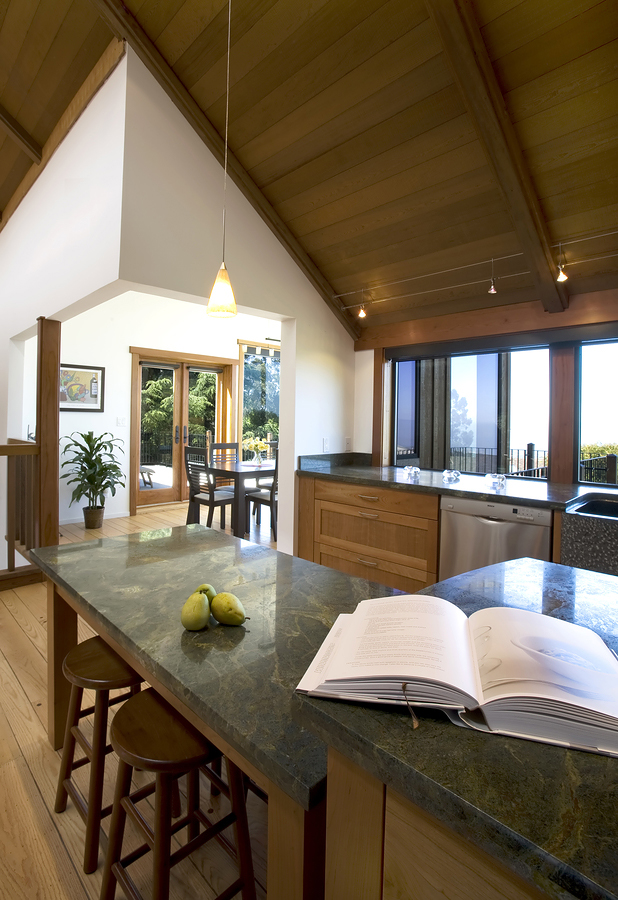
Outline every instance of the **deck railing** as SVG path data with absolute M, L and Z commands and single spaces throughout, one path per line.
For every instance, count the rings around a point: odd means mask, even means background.
M 0 457 L 5 457 L 7 461 L 7 568 L 0 571 L 0 583 L 17 572 L 22 576 L 40 574 L 38 568 L 33 566 L 18 566 L 16 558 L 17 553 L 27 559 L 27 551 L 39 544 L 39 445 L 29 442 L 10 439 L 8 443 L 0 446 Z

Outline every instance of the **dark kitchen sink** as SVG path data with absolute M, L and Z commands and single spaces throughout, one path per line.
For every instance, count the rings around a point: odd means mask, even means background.
M 588 494 L 578 498 L 567 507 L 566 512 L 575 514 L 599 517 L 618 520 L 618 496 L 611 496 L 600 494 Z

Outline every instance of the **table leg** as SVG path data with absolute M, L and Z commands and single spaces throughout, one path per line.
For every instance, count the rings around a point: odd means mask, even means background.
M 267 889 L 268 900 L 324 900 L 326 800 L 307 812 L 285 793 L 273 786 L 268 791 L 268 866 Z
M 244 538 L 247 529 L 246 525 L 245 506 L 245 485 L 243 477 L 236 478 L 234 501 L 234 533 L 236 537 Z
M 58 749 L 63 746 L 65 726 L 71 686 L 62 673 L 62 663 L 68 651 L 77 644 L 77 614 L 59 594 L 54 583 L 48 579 L 47 586 L 47 640 L 48 662 L 48 738 L 53 748 Z

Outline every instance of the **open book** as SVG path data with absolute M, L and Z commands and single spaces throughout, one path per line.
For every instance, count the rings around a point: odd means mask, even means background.
M 618 659 L 598 635 L 584 627 L 537 613 L 504 606 L 477 611 L 468 618 L 456 605 L 442 599 L 419 594 L 364 600 L 353 613 L 339 616 L 296 690 L 317 696 L 366 703 L 388 703 L 441 708 L 455 724 L 492 732 L 618 756 Z

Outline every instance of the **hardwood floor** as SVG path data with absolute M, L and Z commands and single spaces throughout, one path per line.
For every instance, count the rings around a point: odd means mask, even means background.
M 0 900 L 94 900 L 99 897 L 103 850 L 96 873 L 85 875 L 82 866 L 84 826 L 70 799 L 65 813 L 55 814 L 53 808 L 61 755 L 48 744 L 46 729 L 46 589 L 43 583 L 0 592 Z M 236 868 L 227 853 L 215 840 L 172 869 L 170 900 L 211 900 L 235 878 Z M 87 531 L 80 525 L 61 525 L 61 543 L 69 543 L 185 524 L 186 503 L 172 506 L 146 508 L 133 518 L 107 519 L 100 531 Z M 258 900 L 266 898 L 266 804 L 249 792 L 248 805 L 258 896 Z M 149 855 L 130 869 L 145 897 L 149 896 Z M 268 513 L 264 514 L 259 529 L 252 520 L 250 540 L 272 546 Z M 116 763 L 113 755 L 107 759 L 105 803 L 111 802 Z M 225 812 L 223 797 L 211 798 L 209 806 L 214 817 Z M 87 625 L 80 621 L 79 636 L 81 641 L 93 634 Z M 105 819 L 103 829 L 106 835 L 110 819 Z M 124 896 L 119 888 L 116 896 Z

